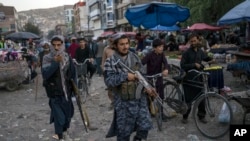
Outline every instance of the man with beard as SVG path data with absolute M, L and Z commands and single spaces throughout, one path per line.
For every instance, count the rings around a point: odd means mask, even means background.
M 197 73 L 195 72 L 188 72 L 189 70 L 194 69 L 200 71 L 202 71 L 204 68 L 203 64 L 202 66 L 202 61 L 210 61 L 213 59 L 211 58 L 210 58 L 203 52 L 201 48 L 201 44 L 199 39 L 199 35 L 194 33 L 193 33 L 189 36 L 190 48 L 183 53 L 180 64 L 182 69 L 187 73 L 184 79 L 184 81 L 191 81 L 189 80 L 203 82 L 202 80 L 202 76 L 198 76 L 197 78 Z M 188 109 L 186 114 L 183 115 L 182 123 L 186 124 L 188 121 L 188 117 L 191 110 L 191 105 L 194 98 L 202 93 L 202 88 L 200 88 L 188 85 L 189 84 L 183 84 L 183 87 L 185 95 L 185 99 L 188 105 Z M 207 121 L 205 117 L 206 113 L 205 108 L 205 101 L 204 101 L 200 103 L 198 113 L 199 119 L 203 124 L 207 123 Z M 202 84 L 201 87 L 203 86 Z
M 71 86 L 71 79 L 75 79 L 75 70 L 74 65 L 70 57 L 65 51 L 65 49 L 63 37 L 59 36 L 53 36 L 51 40 L 51 44 L 50 53 L 44 56 L 43 58 L 42 71 L 42 75 L 44 80 L 43 84 L 46 90 L 47 95 L 49 99 L 49 105 L 51 109 L 50 123 L 54 123 L 55 133 L 56 135 L 52 138 L 56 138 L 62 141 L 66 140 L 71 141 L 67 133 L 67 130 L 70 126 L 71 118 L 73 117 L 74 109 L 72 102 L 71 97 L 73 90 Z
M 136 75 L 130 72 L 117 62 L 119 60 L 126 65 L 131 69 L 135 71 L 140 71 L 139 69 L 143 68 L 139 57 L 135 54 L 129 51 L 129 45 L 130 45 L 128 37 L 124 35 L 117 34 L 115 38 L 113 43 L 115 50 L 114 54 L 109 58 L 106 59 L 104 66 L 104 79 L 105 83 L 108 87 L 112 87 L 114 95 L 114 116 L 112 124 L 110 129 L 106 137 L 110 137 L 117 136 L 117 141 L 129 141 L 132 133 L 136 130 L 136 134 L 133 141 L 140 141 L 147 138 L 148 132 L 152 127 L 152 123 L 149 111 L 147 107 L 147 97 L 145 93 L 143 93 L 143 87 L 137 91 L 140 95 L 140 97 L 136 97 L 136 90 L 140 84 L 138 84 L 138 79 Z M 147 93 L 150 95 L 154 95 L 151 89 L 147 89 Z

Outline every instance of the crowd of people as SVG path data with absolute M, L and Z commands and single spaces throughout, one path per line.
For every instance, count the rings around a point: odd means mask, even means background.
M 51 109 L 50 123 L 54 123 L 55 134 L 53 138 L 63 141 L 71 141 L 68 132 L 71 120 L 74 114 L 74 108 L 72 103 L 73 91 L 71 80 L 76 80 L 77 74 L 72 59 L 76 59 L 76 61 L 82 63 L 87 59 L 91 59 L 86 66 L 91 79 L 96 72 L 99 77 L 103 77 L 105 83 L 107 87 L 108 93 L 111 103 L 112 110 L 114 110 L 114 117 L 110 129 L 107 134 L 106 138 L 116 136 L 118 141 L 129 141 L 132 133 L 136 131 L 133 141 L 139 141 L 147 139 L 148 132 L 152 129 L 152 117 L 148 105 L 148 96 L 153 98 L 158 95 L 164 100 L 163 87 L 163 77 L 168 75 L 169 69 L 169 65 L 164 53 L 165 50 L 170 51 L 177 50 L 176 43 L 176 38 L 170 34 L 167 45 L 163 35 L 153 39 L 148 36 L 144 39 L 140 33 L 136 35 L 137 45 L 136 51 L 131 50 L 131 42 L 130 38 L 122 34 L 115 34 L 106 39 L 100 37 L 95 41 L 84 38 L 78 38 L 72 37 L 70 40 L 71 44 L 66 46 L 65 39 L 61 36 L 56 35 L 48 42 L 43 43 L 37 59 L 37 64 L 41 69 L 43 79 L 43 83 L 49 100 L 49 105 Z M 184 52 L 181 62 L 181 68 L 187 72 L 191 69 L 201 70 L 202 66 L 201 61 L 208 61 L 212 60 L 204 52 L 201 36 L 197 34 L 191 34 L 189 37 L 190 48 Z M 152 89 L 140 87 L 138 76 L 130 72 L 121 65 L 116 63 L 120 61 L 133 71 L 138 71 L 143 74 L 152 75 L 162 72 L 163 76 L 158 78 L 156 84 L 156 88 Z M 141 58 L 136 54 L 144 49 L 143 41 L 151 41 L 153 50 Z M 195 90 L 191 88 L 184 87 L 187 102 L 192 101 L 193 96 L 198 94 L 200 90 Z M 201 103 L 200 108 L 200 119 L 205 125 L 207 122 L 205 116 L 204 107 Z M 182 123 L 187 123 L 187 119 L 191 108 L 189 107 L 188 113 L 183 115 Z M 162 114 L 163 121 L 167 121 L 168 117 Z M 194 74 L 187 74 L 186 79 L 188 80 Z M 30 42 L 30 47 L 34 44 Z M 31 51 L 33 48 L 29 48 Z M 140 95 L 139 97 L 135 95 Z
M 152 129 L 152 119 L 148 104 L 148 97 L 155 97 L 154 89 L 150 89 L 141 87 L 139 93 L 140 97 L 136 97 L 138 92 L 137 87 L 140 85 L 138 81 L 138 76 L 130 72 L 121 65 L 116 63 L 120 61 L 132 70 L 141 72 L 150 75 L 162 73 L 164 77 L 168 75 L 169 67 L 167 60 L 164 54 L 164 42 L 159 38 L 152 40 L 153 50 L 141 59 L 138 55 L 130 50 L 130 38 L 125 35 L 118 34 L 114 34 L 107 39 L 108 42 L 104 42 L 102 38 L 99 38 L 96 42 L 87 40 L 84 38 L 71 38 L 71 45 L 66 49 L 62 38 L 57 36 L 53 37 L 51 41 L 50 52 L 45 54 L 41 64 L 44 83 L 47 93 L 51 110 L 51 122 L 54 122 L 55 132 L 56 135 L 54 137 L 60 140 L 70 140 L 67 130 L 70 126 L 70 122 L 73 115 L 73 110 L 72 101 L 70 98 L 72 95 L 72 88 L 69 80 L 77 78 L 75 72 L 72 62 L 73 57 L 79 62 L 83 62 L 85 59 L 90 58 L 88 70 L 92 77 L 96 70 L 100 69 L 97 73 L 98 75 L 103 77 L 108 89 L 108 95 L 111 101 L 114 112 L 114 117 L 110 129 L 107 134 L 106 138 L 117 136 L 117 141 L 129 141 L 132 133 L 136 130 L 136 134 L 133 139 L 135 141 L 140 141 L 147 138 L 149 130 Z M 195 69 L 199 70 L 202 66 L 201 61 L 209 61 L 212 59 L 204 55 L 204 51 L 201 48 L 201 42 L 199 34 L 190 35 L 190 49 L 184 53 L 187 59 L 181 59 L 181 65 L 186 72 L 191 69 Z M 163 80 L 161 76 L 157 81 L 156 90 L 162 100 L 164 97 L 162 83 L 163 85 Z M 193 95 L 197 95 L 199 90 L 191 93 L 185 89 L 187 97 L 186 101 L 191 101 Z M 206 123 L 205 113 L 201 106 L 201 115 L 200 119 L 205 125 Z M 196 54 L 201 57 L 199 60 L 188 57 L 192 54 Z M 183 117 L 182 123 L 187 123 L 188 112 Z M 162 115 L 163 121 L 167 121 L 168 117 L 164 114 Z M 192 74 L 188 74 L 186 78 L 192 77 Z M 143 67 L 145 64 L 147 67 Z

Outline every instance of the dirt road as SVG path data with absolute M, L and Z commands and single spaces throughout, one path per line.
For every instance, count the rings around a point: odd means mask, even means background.
M 53 125 L 49 124 L 49 120 L 50 110 L 48 104 L 48 98 L 46 97 L 44 89 L 41 84 L 41 77 L 39 74 L 39 80 L 37 92 L 37 101 L 35 101 L 35 93 L 36 87 L 35 83 L 23 86 L 13 92 L 9 92 L 4 89 L 0 89 L 0 141 L 53 141 L 52 136 L 54 132 Z M 86 133 L 82 124 L 79 113 L 75 104 L 75 114 L 73 118 L 70 130 L 70 136 L 76 141 L 115 141 L 117 138 L 112 138 L 106 139 L 105 136 L 112 121 L 113 111 L 109 109 L 110 100 L 108 100 L 107 93 L 102 77 L 94 76 L 91 90 L 91 94 L 87 99 L 86 106 L 92 126 L 98 126 L 98 130 Z M 182 116 L 178 114 L 175 118 L 163 124 L 163 131 L 161 132 L 157 131 L 156 126 L 155 119 L 153 119 L 155 128 L 150 131 L 148 138 L 148 141 L 169 141 L 210 140 L 200 134 L 190 117 L 190 123 L 184 125 L 180 121 Z M 232 77 L 225 77 L 225 85 L 236 91 L 239 91 L 245 89 L 239 87 L 237 81 L 232 79 Z M 238 108 L 234 114 L 241 115 L 242 111 L 241 107 L 236 103 L 232 102 Z M 228 134 L 217 140 L 224 141 L 229 141 L 229 136 Z M 241 123 L 241 116 L 235 116 L 234 123 Z M 232 76 L 227 71 L 225 76 Z

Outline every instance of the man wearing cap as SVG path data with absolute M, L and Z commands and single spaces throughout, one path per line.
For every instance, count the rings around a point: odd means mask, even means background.
M 46 54 L 43 58 L 42 68 L 43 84 L 45 88 L 47 95 L 49 99 L 49 105 L 51 109 L 50 123 L 54 123 L 55 133 L 56 135 L 52 137 L 58 139 L 61 141 L 71 141 L 67 133 L 67 131 L 70 126 L 71 118 L 73 117 L 74 109 L 72 102 L 71 97 L 73 90 L 71 86 L 71 79 L 75 79 L 75 69 L 72 60 L 69 55 L 65 51 L 64 40 L 62 36 L 52 36 L 51 42 L 50 53 Z
M 50 50 L 50 46 L 48 41 L 47 43 L 46 40 L 42 45 L 42 50 L 43 51 L 39 52 L 38 57 L 39 55 L 38 62 L 38 66 L 41 67 L 42 70 L 42 66 L 43 60 L 44 55 L 48 54 Z
M 164 47 L 164 43 L 160 39 L 157 39 L 153 40 L 153 51 L 149 53 L 142 59 L 142 63 L 143 65 L 147 65 L 147 75 L 152 75 L 160 73 L 162 73 L 163 76 L 167 76 L 168 75 L 168 71 L 169 67 L 168 63 L 163 52 Z M 161 99 L 164 99 L 164 94 L 163 81 L 163 77 L 158 77 L 156 83 L 156 89 Z M 162 113 L 162 119 L 163 121 L 167 121 L 167 116 Z M 163 110 L 162 108 L 161 110 Z
M 111 125 L 110 129 L 106 137 L 108 138 L 110 137 L 117 136 L 117 141 L 129 141 L 132 133 L 136 130 L 136 135 L 134 136 L 133 141 L 140 141 L 147 138 L 148 132 L 152 127 L 152 122 L 149 111 L 147 107 L 147 103 L 146 94 L 143 90 L 143 86 L 138 83 L 138 79 L 136 75 L 130 72 L 117 62 L 119 60 L 126 65 L 131 69 L 135 71 L 141 71 L 142 65 L 139 57 L 135 54 L 129 51 L 129 38 L 125 35 L 117 35 L 114 39 L 113 43 L 115 50 L 114 54 L 109 58 L 106 59 L 104 66 L 104 79 L 105 83 L 108 87 L 112 87 L 114 95 L 114 114 L 113 121 Z M 153 95 L 151 90 L 147 90 L 147 94 Z M 139 95 L 138 97 L 137 92 Z

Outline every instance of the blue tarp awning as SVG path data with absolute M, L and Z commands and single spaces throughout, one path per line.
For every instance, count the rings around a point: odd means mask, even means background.
M 250 23 L 250 0 L 247 0 L 243 2 L 233 8 L 229 11 L 222 17 L 221 17 L 217 23 L 219 25 L 225 25 L 237 23 L 243 21 L 249 21 Z

